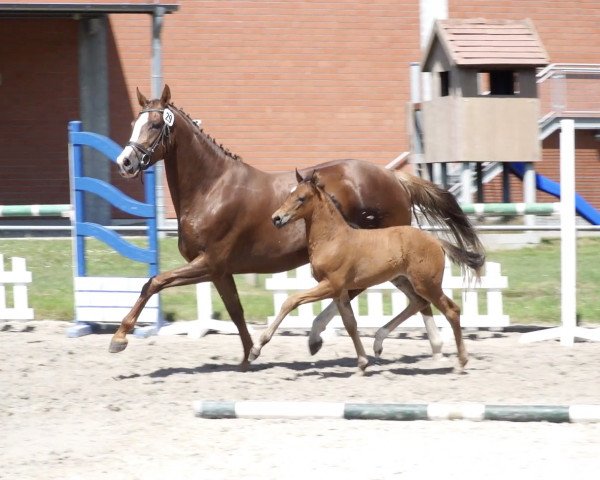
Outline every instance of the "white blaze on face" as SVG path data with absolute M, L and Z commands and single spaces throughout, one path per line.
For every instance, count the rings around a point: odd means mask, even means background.
M 136 121 L 133 128 L 132 134 L 129 141 L 132 142 L 138 142 L 143 126 L 148 122 L 149 115 L 148 111 L 140 115 Z M 123 170 L 123 160 L 133 153 L 133 147 L 127 145 L 118 157 L 117 159 L 117 163 Z

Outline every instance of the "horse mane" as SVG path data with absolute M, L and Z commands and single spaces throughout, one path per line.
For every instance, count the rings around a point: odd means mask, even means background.
M 242 157 L 238 155 L 233 153 L 222 144 L 218 143 L 215 138 L 214 138 L 207 133 L 199 126 L 197 122 L 193 120 L 191 116 L 180 107 L 176 107 L 173 103 L 169 103 L 168 107 L 171 107 L 178 111 L 181 115 L 189 121 L 195 130 L 196 134 L 200 136 L 204 141 L 210 145 L 219 153 L 223 155 L 236 161 L 243 162 Z

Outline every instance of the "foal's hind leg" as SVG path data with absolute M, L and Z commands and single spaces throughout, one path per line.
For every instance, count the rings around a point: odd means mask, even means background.
M 373 348 L 375 354 L 378 358 L 381 354 L 383 349 L 382 345 L 383 341 L 389 334 L 392 331 L 407 319 L 421 310 L 424 309 L 427 304 L 425 300 L 416 295 L 411 295 L 409 298 L 409 304 L 401 313 L 396 316 L 385 325 L 379 328 L 376 333 Z
M 185 265 L 166 272 L 161 273 L 151 278 L 143 287 L 138 299 L 130 311 L 123 319 L 118 329 L 111 339 L 109 350 L 112 353 L 122 352 L 127 346 L 128 341 L 126 335 L 133 330 L 140 314 L 150 297 L 163 289 L 168 287 L 192 284 L 210 280 L 210 276 L 203 255 L 195 259 L 191 262 Z
M 449 322 L 452 328 L 454 335 L 457 348 L 460 370 L 464 367 L 468 361 L 468 355 L 463 342 L 461 325 L 460 324 L 460 308 L 453 300 L 446 296 L 440 288 L 435 297 L 431 298 L 432 303 L 439 309 Z
M 443 341 L 439 331 L 435 324 L 430 303 L 420 311 L 422 315 L 426 331 L 432 350 L 433 359 L 438 359 L 442 357 L 442 353 Z M 407 278 L 403 276 L 400 276 L 390 281 L 406 295 L 409 301 L 416 296 L 414 289 Z
M 347 292 L 344 292 L 335 302 L 342 318 L 345 328 L 352 340 L 358 357 L 358 373 L 363 375 L 368 364 L 368 359 L 360 338 L 358 332 L 357 323 L 350 304 L 350 300 Z
M 336 306 L 335 302 L 332 302 L 320 313 L 317 316 L 313 321 L 308 341 L 311 355 L 315 355 L 321 348 L 323 344 L 321 334 L 326 328 L 336 313 Z M 353 290 L 348 292 L 350 300 L 362 292 L 364 290 Z

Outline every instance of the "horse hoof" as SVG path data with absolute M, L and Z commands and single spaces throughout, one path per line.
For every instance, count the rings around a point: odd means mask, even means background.
M 376 357 L 377 358 L 379 358 L 381 356 L 383 349 L 383 344 L 382 346 L 383 341 L 378 338 L 376 338 L 373 345 L 373 350 Z
M 315 355 L 318 351 L 319 352 L 323 345 L 323 340 L 319 337 L 317 340 L 313 341 L 309 341 L 309 350 L 311 355 Z
M 248 362 L 251 362 L 255 360 L 259 357 L 260 353 L 260 350 L 256 349 L 258 348 L 253 347 L 250 352 L 248 358 Z
M 126 349 L 128 342 L 126 339 L 121 340 L 117 340 L 113 338 L 111 341 L 109 348 L 109 352 L 112 353 L 118 353 Z
M 250 362 L 248 361 L 244 361 L 239 364 L 238 368 L 240 372 L 245 373 L 249 371 L 250 367 Z

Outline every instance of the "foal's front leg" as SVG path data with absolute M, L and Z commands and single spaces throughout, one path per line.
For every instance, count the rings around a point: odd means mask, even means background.
M 166 272 L 161 273 L 149 279 L 142 289 L 138 299 L 130 311 L 124 318 L 115 334 L 113 336 L 109 348 L 109 352 L 116 353 L 123 351 L 127 346 L 128 342 L 126 335 L 133 330 L 140 314 L 151 296 L 168 287 L 193 284 L 210 280 L 210 275 L 208 271 L 204 255 L 202 255 L 185 265 Z
M 358 332 L 357 323 L 350 303 L 350 299 L 347 292 L 344 292 L 335 302 L 342 318 L 345 328 L 352 340 L 358 357 L 358 375 L 364 375 L 368 363 L 368 359 L 360 338 Z
M 269 325 L 262 334 L 258 341 L 251 350 L 249 360 L 253 362 L 260 354 L 262 347 L 268 343 L 283 320 L 289 313 L 300 305 L 328 298 L 334 297 L 334 291 L 328 280 L 323 280 L 316 286 L 304 292 L 299 292 L 288 297 L 283 304 L 277 316 L 271 325 Z
M 336 313 L 336 303 L 332 302 L 320 313 L 317 316 L 313 321 L 308 341 L 310 354 L 314 355 L 322 348 L 323 342 L 321 335 Z M 353 290 L 348 292 L 350 301 L 364 290 Z

